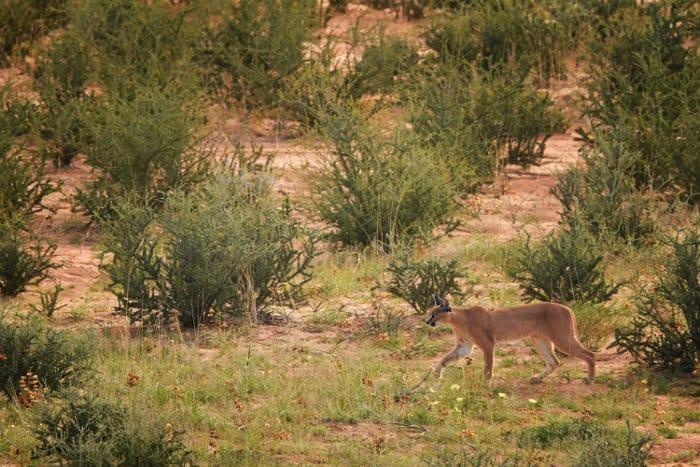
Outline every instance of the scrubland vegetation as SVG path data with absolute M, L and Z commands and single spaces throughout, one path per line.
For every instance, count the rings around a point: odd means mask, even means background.
M 91 0 L 0 2 L 0 463 L 90 465 L 530 465 L 627 466 L 700 460 L 700 214 L 700 58 L 697 39 L 700 8 L 694 1 L 436 0 L 337 1 L 293 0 L 187 1 Z M 598 352 L 598 377 L 592 386 L 580 382 L 584 370 L 568 362 L 539 386 L 526 382 L 543 364 L 526 342 L 499 346 L 493 383 L 482 381 L 479 357 L 471 366 L 447 368 L 444 380 L 422 377 L 452 343 L 449 328 L 422 325 L 435 293 L 449 296 L 453 305 L 499 307 L 534 301 L 564 302 L 574 310 L 582 343 Z

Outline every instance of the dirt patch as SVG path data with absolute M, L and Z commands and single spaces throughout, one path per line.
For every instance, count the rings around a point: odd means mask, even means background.
M 680 434 L 678 438 L 672 439 L 661 439 L 656 441 L 651 451 L 652 457 L 654 464 L 658 464 L 679 466 L 691 465 L 695 466 L 700 465 L 700 434 Z M 678 457 L 683 452 L 682 459 Z
M 522 233 L 527 232 L 535 236 L 541 236 L 554 228 L 559 219 L 560 204 L 550 192 L 551 188 L 556 184 L 557 176 L 578 161 L 578 154 L 581 144 L 570 134 L 557 134 L 548 140 L 541 164 L 527 169 L 511 166 L 506 169 L 507 183 L 503 189 L 496 186 L 490 188 L 493 193 L 478 194 L 473 201 L 478 210 L 478 217 L 467 221 L 464 229 L 460 229 L 455 235 L 468 235 L 474 233 L 485 234 L 497 241 L 506 241 Z
M 350 423 L 338 422 L 328 422 L 327 425 L 331 430 L 334 436 L 339 437 L 351 438 L 353 439 L 372 442 L 376 443 L 379 440 L 386 440 L 396 438 L 398 435 L 392 426 L 387 425 L 368 422 Z

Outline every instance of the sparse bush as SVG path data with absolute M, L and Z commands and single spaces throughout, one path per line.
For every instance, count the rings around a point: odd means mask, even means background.
M 176 13 L 163 2 L 144 2 L 133 0 L 88 0 L 74 3 L 70 11 L 72 30 L 68 33 L 79 40 L 63 44 L 65 52 L 73 50 L 75 55 L 82 52 L 83 56 L 65 54 L 66 64 L 80 66 L 89 58 L 94 68 L 93 73 L 105 90 L 111 94 L 126 98 L 132 97 L 135 90 L 145 86 L 157 89 L 178 87 L 189 92 L 201 82 L 197 68 L 191 60 L 192 46 L 201 36 L 201 26 L 187 18 L 195 9 L 186 9 Z
M 80 382 L 92 371 L 92 362 L 93 351 L 88 336 L 80 337 L 68 331 L 53 329 L 35 316 L 24 318 L 17 317 L 11 321 L 6 314 L 0 314 L 0 386 L 0 390 L 10 397 L 14 397 L 19 394 L 21 378 L 31 373 L 36 376 L 41 387 L 48 390 L 58 390 Z
M 0 218 L 0 296 L 14 296 L 24 291 L 27 286 L 36 284 L 49 277 L 49 270 L 58 266 L 50 260 L 56 249 L 55 245 L 39 240 L 33 240 L 24 233 L 24 223 L 15 219 L 6 219 Z
M 685 196 L 695 202 L 700 186 L 700 168 L 694 155 L 700 147 L 700 120 L 695 110 L 700 104 L 700 57 L 695 46 L 686 46 L 693 42 L 695 23 L 692 1 L 651 2 L 642 8 L 623 10 L 610 22 L 609 33 L 593 47 L 586 86 L 585 115 L 591 118 L 595 137 L 614 128 L 624 137 L 631 150 L 639 154 L 638 167 L 633 172 L 639 183 L 645 184 L 652 180 L 659 185 L 667 183 L 670 179 Z M 590 141 L 592 135 L 581 130 L 581 134 Z
M 387 291 L 397 297 L 404 299 L 418 313 L 424 313 L 434 306 L 433 298 L 435 293 L 441 296 L 451 295 L 458 297 L 463 295 L 458 280 L 466 278 L 466 272 L 461 269 L 457 260 L 452 260 L 448 262 L 442 262 L 438 260 L 412 261 L 408 258 L 401 259 L 403 260 L 390 262 L 388 269 L 391 275 L 390 281 L 387 285 Z
M 24 53 L 35 39 L 55 28 L 63 24 L 66 18 L 62 8 L 67 0 L 4 0 L 0 9 L 0 64 L 5 64 L 11 53 Z
M 191 194 L 177 190 L 159 214 L 146 207 L 122 201 L 117 207 L 117 214 L 112 221 L 104 226 L 109 235 L 108 248 L 113 254 L 113 259 L 102 266 L 112 281 L 111 288 L 118 297 L 118 311 L 124 313 L 133 321 L 142 321 L 148 325 L 166 323 L 177 315 L 184 326 L 195 327 L 221 313 L 249 313 L 254 321 L 257 317 L 257 311 L 270 302 L 293 298 L 309 278 L 308 266 L 314 255 L 314 241 L 291 215 L 290 208 L 274 199 L 266 176 L 248 176 L 236 177 L 220 174 Z
M 601 263 L 603 259 L 597 244 L 585 227 L 579 222 L 574 225 L 550 234 L 537 244 L 532 245 L 529 236 L 506 267 L 507 274 L 518 282 L 525 296 L 530 299 L 567 303 L 575 301 L 593 303 L 605 302 L 619 290 L 619 284 L 611 284 L 606 281 Z
M 475 64 L 483 69 L 497 69 L 505 65 L 525 70 L 534 69 L 541 83 L 546 82 L 551 78 L 564 76 L 566 72 L 565 60 L 575 47 L 576 43 L 562 24 L 546 9 L 533 2 L 518 0 L 477 0 L 470 3 L 469 8 L 454 14 L 445 16 L 433 22 L 427 29 L 424 35 L 427 45 L 437 52 L 440 60 L 455 63 Z
M 415 68 L 418 62 L 418 56 L 416 46 L 401 38 L 381 34 L 376 44 L 371 44 L 366 47 L 359 62 L 355 66 L 349 77 L 352 84 L 352 95 L 359 96 L 369 93 L 375 93 L 379 92 L 388 93 L 393 91 L 402 79 Z
M 318 129 L 321 122 L 331 120 L 356 105 L 356 100 L 352 94 L 352 86 L 345 74 L 336 69 L 332 70 L 329 64 L 321 60 L 307 62 L 285 80 L 285 86 L 281 89 L 279 97 L 280 103 L 290 116 L 300 123 L 303 130 Z
M 35 284 L 48 277 L 48 271 L 57 265 L 50 261 L 56 247 L 37 238 L 28 231 L 29 218 L 44 207 L 42 203 L 45 197 L 58 189 L 45 177 L 43 157 L 36 157 L 28 151 L 13 146 L 13 138 L 22 129 L 12 125 L 19 123 L 12 117 L 3 118 L 6 114 L 0 111 L 0 296 L 14 296 L 25 290 L 26 286 Z
M 60 283 L 56 283 L 52 291 L 40 292 L 40 305 L 31 304 L 30 306 L 34 312 L 47 317 L 52 317 L 56 311 L 66 306 L 67 305 L 58 305 L 58 299 L 60 294 L 64 289 Z
M 88 162 L 98 170 L 98 178 L 87 185 L 86 190 L 78 190 L 77 200 L 81 207 L 94 218 L 107 218 L 112 214 L 114 200 L 121 196 L 136 195 L 153 205 L 161 205 L 170 191 L 175 189 L 188 190 L 203 179 L 210 169 L 210 153 L 203 146 L 199 128 L 202 121 L 197 111 L 185 102 L 185 96 L 165 90 L 141 88 L 132 99 L 116 98 L 110 100 L 98 109 L 96 118 L 88 126 L 91 143 L 87 149 Z
M 456 449 L 443 446 L 436 450 L 431 450 L 422 456 L 423 462 L 428 466 L 447 466 L 445 465 L 464 467 L 515 467 L 532 465 L 532 461 L 523 456 L 523 452 L 512 455 L 506 455 L 493 451 L 485 449 L 468 450 L 464 448 Z
M 642 294 L 637 303 L 638 314 L 629 327 L 618 330 L 615 334 L 615 342 L 620 352 L 629 353 L 636 362 L 657 371 L 669 370 L 690 373 L 694 371 L 700 358 L 700 234 L 691 231 L 671 241 L 671 256 L 666 260 L 664 270 L 660 275 L 658 285 Z
M 626 466 L 644 466 L 648 458 L 652 439 L 649 435 L 636 432 L 628 421 L 626 432 L 608 427 L 597 421 L 584 419 L 577 419 L 568 421 L 553 421 L 543 425 L 525 428 L 520 434 L 518 442 L 520 447 L 536 447 L 547 448 L 560 443 L 566 443 L 568 450 L 574 450 L 576 445 L 581 445 L 580 450 L 573 459 L 572 465 L 581 467 L 586 466 L 594 467 L 611 466 L 621 467 Z
M 581 419 L 563 421 L 551 421 L 543 425 L 528 427 L 521 431 L 518 441 L 519 447 L 532 447 L 547 448 L 557 443 L 567 440 L 585 441 L 606 435 L 609 437 L 609 430 L 601 423 L 593 420 Z
M 373 245 L 382 250 L 389 250 L 399 241 L 411 241 L 419 237 L 431 237 L 434 229 L 446 220 L 454 205 L 452 186 L 443 167 L 435 161 L 433 154 L 421 145 L 415 134 L 407 130 L 396 130 L 385 136 L 359 112 L 346 111 L 322 123 L 322 131 L 330 142 L 330 154 L 325 158 L 323 166 L 315 172 L 311 181 L 316 195 L 314 205 L 321 218 L 333 228 L 330 238 L 351 245 Z
M 44 170 L 44 162 L 43 157 L 34 157 L 26 151 L 13 147 L 10 137 L 0 129 L 0 222 L 12 219 L 19 219 L 27 217 L 43 208 L 42 202 L 46 196 L 53 192 L 57 191 L 57 187 L 47 180 Z
M 92 56 L 92 52 L 86 41 L 73 30 L 71 30 L 53 42 L 45 54 L 41 56 L 35 75 L 35 87 L 41 96 L 43 112 L 40 124 L 40 134 L 48 143 L 57 165 L 69 165 L 72 160 L 85 145 L 81 138 L 85 136 L 83 127 L 88 114 L 97 104 L 96 99 L 86 95 L 85 85 L 94 75 L 95 60 Z
M 547 95 L 538 93 L 526 80 L 525 75 L 513 73 L 486 74 L 473 67 L 466 73 L 452 66 L 444 65 L 433 72 L 425 74 L 408 94 L 410 120 L 417 132 L 426 139 L 449 167 L 451 175 L 462 190 L 468 190 L 483 182 L 491 180 L 509 163 L 525 166 L 537 163 L 543 157 L 546 140 L 555 132 L 563 128 L 561 112 L 555 109 L 551 100 Z
M 0 86 L 0 142 L 0 150 L 4 150 L 5 141 L 10 142 L 15 138 L 28 134 L 32 129 L 37 118 L 37 110 L 35 105 L 27 99 L 19 99 L 13 91 L 11 83 Z
M 642 467 L 647 465 L 647 462 L 650 457 L 650 450 L 652 443 L 652 437 L 647 434 L 641 434 L 633 430 L 628 420 L 627 425 L 627 435 L 624 442 L 615 442 L 608 437 L 599 437 L 586 444 L 577 457 L 574 458 L 572 465 L 576 467 Z
M 347 9 L 348 4 L 348 0 L 329 0 L 329 9 L 334 12 L 345 12 Z
M 612 336 L 621 320 L 620 310 L 607 305 L 584 303 L 573 303 L 572 308 L 576 318 L 578 337 L 582 344 L 587 348 L 596 352 Z
M 604 24 L 607 21 L 620 11 L 629 8 L 636 8 L 638 4 L 635 0 L 606 0 L 602 1 L 598 0 L 583 0 L 583 1 L 576 2 L 582 4 L 582 7 L 591 12 L 595 18 L 598 18 L 600 22 Z
M 654 206 L 649 196 L 637 187 L 632 173 L 635 169 L 639 155 L 631 152 L 625 143 L 614 140 L 600 139 L 594 148 L 584 152 L 585 168 L 573 167 L 559 177 L 557 185 L 551 191 L 562 204 L 561 218 L 564 225 L 582 220 L 596 239 L 608 238 L 617 239 L 637 245 L 649 240 L 655 231 L 655 223 L 652 217 Z
M 199 60 L 216 73 L 208 78 L 216 88 L 224 87 L 227 93 L 248 108 L 269 106 L 274 103 L 286 77 L 295 72 L 304 62 L 304 44 L 308 39 L 312 29 L 319 25 L 316 0 L 243 0 L 235 4 L 223 24 L 207 30 L 204 44 L 201 48 Z
M 404 316 L 404 311 L 396 311 L 386 307 L 380 302 L 375 302 L 373 305 L 373 314 L 368 315 L 365 325 L 365 327 L 369 334 L 377 336 L 386 336 L 390 338 L 396 337 L 401 327 Z
M 135 415 L 133 411 L 118 403 L 105 402 L 91 396 L 69 396 L 68 401 L 55 401 L 52 405 L 46 404 L 39 412 L 39 423 L 34 431 L 39 443 L 34 453 L 34 457 L 41 462 L 60 463 L 68 463 L 72 465 L 135 465 L 144 466 L 187 465 L 191 454 L 182 441 L 182 434 L 157 418 L 153 419 L 151 414 Z
M 375 9 L 385 10 L 386 9 L 392 9 L 396 11 L 396 15 L 402 14 L 406 18 L 419 19 L 423 17 L 425 8 L 430 4 L 430 0 L 363 0 L 359 3 L 363 3 Z

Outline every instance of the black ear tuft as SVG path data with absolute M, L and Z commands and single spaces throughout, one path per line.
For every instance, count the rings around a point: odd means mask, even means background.
M 440 306 L 442 302 L 442 301 L 441 297 L 437 294 L 434 294 L 433 297 L 435 305 L 436 306 Z

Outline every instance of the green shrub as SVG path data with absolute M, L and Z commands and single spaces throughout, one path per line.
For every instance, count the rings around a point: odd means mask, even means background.
M 692 2 L 653 2 L 642 8 L 622 11 L 611 20 L 609 32 L 590 52 L 591 60 L 586 83 L 585 115 L 591 118 L 594 134 L 615 129 L 619 134 L 630 136 L 626 140 L 631 150 L 639 154 L 638 166 L 634 173 L 640 185 L 652 181 L 659 185 L 667 184 L 669 177 L 685 196 L 695 201 L 700 188 L 700 169 L 694 156 L 700 147 L 700 119 L 695 110 L 700 104 L 700 57 L 695 46 L 685 46 L 693 41 L 696 22 Z M 582 134 L 590 140 L 593 136 L 581 130 Z
M 331 239 L 350 245 L 374 245 L 381 250 L 389 250 L 399 242 L 413 240 L 419 237 L 431 237 L 434 229 L 446 221 L 455 204 L 453 198 L 453 188 L 445 170 L 412 132 L 407 130 L 395 130 L 386 136 L 360 113 L 354 109 L 325 120 L 322 124 L 322 133 L 328 138 L 330 148 L 321 168 L 316 170 L 311 180 L 315 194 L 314 205 L 321 218 L 332 227 Z
M 28 285 L 33 285 L 48 277 L 49 270 L 57 265 L 50 261 L 56 246 L 46 243 L 35 237 L 29 230 L 29 221 L 33 214 L 44 208 L 43 201 L 46 196 L 58 190 L 45 176 L 44 167 L 44 157 L 37 157 L 29 151 L 16 147 L 13 143 L 14 137 L 23 132 L 24 119 L 14 114 L 12 106 L 0 112 L 0 296 L 14 296 L 25 290 Z
M 555 420 L 542 425 L 531 427 L 527 427 L 520 432 L 518 442 L 519 448 L 528 447 L 549 448 L 557 443 L 564 441 L 583 441 L 609 434 L 609 430 L 601 423 L 594 420 L 580 419 L 561 421 Z
M 183 442 L 181 433 L 151 414 L 137 415 L 122 404 L 102 401 L 91 396 L 70 396 L 67 401 L 57 401 L 53 404 L 44 406 L 39 412 L 39 423 L 34 431 L 39 443 L 34 453 L 35 459 L 43 463 L 67 463 L 71 465 L 135 465 L 144 466 L 189 465 L 190 453 Z
M 205 178 L 210 166 L 210 153 L 203 145 L 199 130 L 202 120 L 196 109 L 185 101 L 186 97 L 174 91 L 140 88 L 133 99 L 117 98 L 111 99 L 98 109 L 95 119 L 89 123 L 87 129 L 91 143 L 87 149 L 88 162 L 97 170 L 97 178 L 88 184 L 86 189 L 78 191 L 77 200 L 83 209 L 94 218 L 110 217 L 114 200 L 121 196 L 138 195 L 149 203 L 160 206 L 170 191 L 176 189 L 187 190 Z
M 621 320 L 621 315 L 620 310 L 607 305 L 586 303 L 574 303 L 571 308 L 575 315 L 579 340 L 588 349 L 595 351 L 599 349 L 613 336 L 616 329 Z
M 539 94 L 526 80 L 524 75 L 512 73 L 486 74 L 473 67 L 466 73 L 452 66 L 444 65 L 432 73 L 425 74 L 409 93 L 409 117 L 416 131 L 432 145 L 447 165 L 457 184 L 464 190 L 471 189 L 478 184 L 491 180 L 509 163 L 525 166 L 537 163 L 543 157 L 546 140 L 555 132 L 563 129 L 561 112 L 555 109 L 551 100 L 546 94 Z
M 0 129 L 0 222 L 8 220 L 27 217 L 43 208 L 42 202 L 46 196 L 58 190 L 45 176 L 43 157 L 35 158 L 27 151 L 23 151 L 13 146 L 11 138 Z
M 347 0 L 329 0 L 329 9 L 333 12 L 340 12 L 342 13 L 346 12 L 349 1 Z
M 72 30 L 55 40 L 45 54 L 40 57 L 33 84 L 41 96 L 43 113 L 41 120 L 40 134 L 47 142 L 53 156 L 58 165 L 69 165 L 71 161 L 85 145 L 81 139 L 84 135 L 84 121 L 97 104 L 96 99 L 85 95 L 85 86 L 94 75 L 95 59 L 91 56 L 92 52 L 85 40 Z
M 694 371 L 700 358 L 700 234 L 690 231 L 671 241 L 671 253 L 665 264 L 656 287 L 641 294 L 637 304 L 638 314 L 629 327 L 618 330 L 615 334 L 615 343 L 621 353 L 629 353 L 636 362 L 657 371 L 669 370 L 690 373 Z
M 7 296 L 14 296 L 22 292 L 30 285 L 35 285 L 49 277 L 49 270 L 59 266 L 51 260 L 56 249 L 55 245 L 36 239 L 28 238 L 24 231 L 25 222 L 14 219 L 0 219 L 0 297 Z
M 598 245 L 584 226 L 579 222 L 572 227 L 568 227 L 548 235 L 539 243 L 532 245 L 529 237 L 522 245 L 506 267 L 507 274 L 520 284 L 521 289 L 528 299 L 566 303 L 575 301 L 593 303 L 608 301 L 617 291 L 620 285 L 608 283 L 605 279 L 602 264 L 603 256 L 599 251 Z
M 361 58 L 350 74 L 349 78 L 352 83 L 352 95 L 361 96 L 365 94 L 382 92 L 387 93 L 392 92 L 400 84 L 399 80 L 405 80 L 407 74 L 411 73 L 416 67 L 419 59 L 416 46 L 401 38 L 391 36 L 387 36 L 382 33 L 377 43 L 368 45 L 364 50 Z
M 132 320 L 151 325 L 166 323 L 177 315 L 184 326 L 196 326 L 222 313 L 249 313 L 254 321 L 258 312 L 271 302 L 277 302 L 295 297 L 309 277 L 307 269 L 314 254 L 314 241 L 293 217 L 288 206 L 276 200 L 270 192 L 270 183 L 266 176 L 248 176 L 236 177 L 220 174 L 207 182 L 198 190 L 188 194 L 183 191 L 174 192 L 159 214 L 142 205 L 124 202 L 117 205 L 115 218 L 104 226 L 109 235 L 107 247 L 114 257 L 102 266 L 112 282 L 111 287 L 118 299 L 118 309 Z
M 511 455 L 507 455 L 485 449 L 468 450 L 462 447 L 457 449 L 441 445 L 437 450 L 429 450 L 420 457 L 425 464 L 430 467 L 439 466 L 482 467 L 516 467 L 533 465 L 533 461 L 526 456 L 521 452 Z
M 534 69 L 541 83 L 546 82 L 551 78 L 564 76 L 566 72 L 565 60 L 577 44 L 569 35 L 569 31 L 545 8 L 538 6 L 538 2 L 531 2 L 520 0 L 475 0 L 468 8 L 457 13 L 444 16 L 431 23 L 424 33 L 424 37 L 428 46 L 437 52 L 440 60 L 470 64 L 474 64 L 484 69 L 498 68 L 505 65 L 527 70 Z
M 66 19 L 62 8 L 67 0 L 3 0 L 0 10 L 0 64 L 5 64 L 11 53 L 15 52 L 24 53 L 35 39 L 46 33 L 51 29 L 62 25 Z
M 369 335 L 378 336 L 386 336 L 390 338 L 395 338 L 400 330 L 403 322 L 404 312 L 400 310 L 396 311 L 383 306 L 382 302 L 376 302 L 373 307 L 373 314 L 368 315 L 364 327 Z
M 585 167 L 573 167 L 559 177 L 557 184 L 551 191 L 562 204 L 561 218 L 564 225 L 581 220 L 585 223 L 592 234 L 598 239 L 609 237 L 638 245 L 648 240 L 655 233 L 655 223 L 653 217 L 654 205 L 648 194 L 637 188 L 633 174 L 639 155 L 631 152 L 626 144 L 622 142 L 603 138 L 598 141 L 595 147 L 583 153 Z
M 35 312 L 47 317 L 52 317 L 56 311 L 66 306 L 67 305 L 58 305 L 58 299 L 61 292 L 65 290 L 61 283 L 57 283 L 51 291 L 40 292 L 40 305 L 30 304 L 31 309 Z
M 282 88 L 285 78 L 295 72 L 304 62 L 304 45 L 313 29 L 318 26 L 317 3 L 313 0 L 243 0 L 234 5 L 222 25 L 206 29 L 206 37 L 199 53 L 199 59 L 208 70 L 214 70 L 209 79 L 216 88 L 224 87 L 227 93 L 247 108 L 266 106 L 276 103 L 277 92 Z
M 424 15 L 424 10 L 431 4 L 430 0 L 363 0 L 359 3 L 365 4 L 375 9 L 383 10 L 388 9 L 392 9 L 396 11 L 396 15 L 402 14 L 406 18 L 421 19 Z
M 309 130 L 318 129 L 321 122 L 331 120 L 356 105 L 356 100 L 353 94 L 352 86 L 346 75 L 339 70 L 331 68 L 329 64 L 322 60 L 307 62 L 285 80 L 285 84 L 280 91 L 279 100 L 281 105 L 289 116 L 299 122 L 303 130 Z
M 91 373 L 93 364 L 93 349 L 88 336 L 81 337 L 68 331 L 52 329 L 43 321 L 34 317 L 23 318 L 17 317 L 11 321 L 6 314 L 0 314 L 0 356 L 0 390 L 10 397 L 19 396 L 20 386 L 20 379 L 30 373 L 37 376 L 41 387 L 48 390 L 57 390 L 82 381 Z
M 552 421 L 543 425 L 525 428 L 519 435 L 518 443 L 520 447 L 531 447 L 548 448 L 556 444 L 566 445 L 567 451 L 572 457 L 572 466 L 614 466 L 618 467 L 629 466 L 644 466 L 650 455 L 651 437 L 646 434 L 636 432 L 628 421 L 626 432 L 608 427 L 597 421 L 584 419 L 577 419 L 568 421 Z
M 633 430 L 628 420 L 626 439 L 622 442 L 616 442 L 607 437 L 601 437 L 595 438 L 585 445 L 581 451 L 573 460 L 572 465 L 576 467 L 641 467 L 646 466 L 650 456 L 650 450 L 652 443 L 652 437 L 647 434 L 641 434 Z
M 144 2 L 136 0 L 87 0 L 74 3 L 70 11 L 71 24 L 74 29 L 70 33 L 76 41 L 63 44 L 67 51 L 73 50 L 73 57 L 65 53 L 65 64 L 80 66 L 86 60 L 91 61 L 94 75 L 107 92 L 122 97 L 130 98 L 136 89 L 145 86 L 157 89 L 177 87 L 190 91 L 195 90 L 200 82 L 198 68 L 192 64 L 192 47 L 201 37 L 201 25 L 188 17 L 201 9 L 186 9 L 176 13 L 163 2 Z
M 16 93 L 12 90 L 12 83 L 8 83 L 0 87 L 0 142 L 0 150 L 4 150 L 5 144 L 9 144 L 13 139 L 22 136 L 27 135 L 33 128 L 37 119 L 37 110 L 35 105 L 29 100 L 17 98 Z
M 635 0 L 606 0 L 602 1 L 598 0 L 583 0 L 576 3 L 581 4 L 583 8 L 590 11 L 600 22 L 604 24 L 619 12 L 626 9 L 636 8 L 638 4 Z
M 389 262 L 388 270 L 392 276 L 387 286 L 387 291 L 397 297 L 404 299 L 418 313 L 423 313 L 429 310 L 434 304 L 433 298 L 435 294 L 443 297 L 449 294 L 459 297 L 463 295 L 458 280 L 466 278 L 466 272 L 461 269 L 457 260 L 442 262 L 438 260 L 412 261 L 408 258 L 403 258 L 402 260 Z

